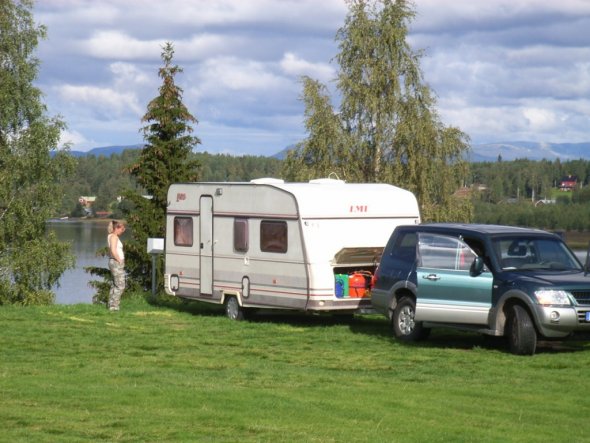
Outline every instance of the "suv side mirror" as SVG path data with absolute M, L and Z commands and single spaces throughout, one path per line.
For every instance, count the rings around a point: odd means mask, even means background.
M 480 275 L 483 272 L 484 268 L 484 261 L 482 257 L 478 256 L 476 256 L 470 268 L 470 275 L 473 277 Z

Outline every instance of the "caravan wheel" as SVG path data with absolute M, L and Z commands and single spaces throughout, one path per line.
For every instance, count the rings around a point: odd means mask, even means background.
M 238 321 L 244 320 L 245 316 L 244 313 L 244 309 L 240 306 L 238 301 L 235 296 L 228 296 L 225 300 L 225 309 L 226 315 L 229 319 L 233 320 Z

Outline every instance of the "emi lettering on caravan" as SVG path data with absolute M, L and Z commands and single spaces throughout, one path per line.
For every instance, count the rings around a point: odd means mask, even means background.
M 350 208 L 349 212 L 352 213 L 367 213 L 368 211 L 368 205 L 351 205 Z

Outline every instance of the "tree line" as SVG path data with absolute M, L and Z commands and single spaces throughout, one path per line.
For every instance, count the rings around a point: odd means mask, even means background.
M 590 161 L 581 159 L 568 161 L 519 159 L 512 161 L 470 163 L 468 167 L 469 173 L 465 184 L 473 189 L 472 198 L 474 208 L 472 220 L 476 222 L 528 226 L 550 229 L 579 230 L 590 230 L 590 185 Z M 96 157 L 92 155 L 78 158 L 73 174 L 69 177 L 59 214 L 74 216 L 80 213 L 77 201 L 79 196 L 89 195 L 97 197 L 94 207 L 96 211 L 109 211 L 116 217 L 122 215 L 119 206 L 125 204 L 117 200 L 123 190 L 134 187 L 132 176 L 125 172 L 126 168 L 138 159 L 139 150 L 127 150 L 122 153 Z M 200 163 L 200 181 L 248 181 L 255 178 L 266 177 L 283 178 L 284 162 L 276 158 L 260 156 L 234 156 L 223 154 L 193 153 L 189 156 Z M 578 187 L 569 193 L 558 190 L 562 178 L 570 175 L 578 178 Z
M 524 159 L 512 161 L 504 161 L 500 159 L 496 162 L 474 163 L 470 165 L 469 185 L 473 187 L 474 222 L 534 227 L 551 230 L 580 231 L 590 230 L 590 161 L 581 159 L 564 161 L 556 160 L 547 160 L 535 161 Z M 562 179 L 569 176 L 577 178 L 577 186 L 571 191 L 561 191 L 559 187 Z
M 562 178 L 569 176 L 576 177 L 578 183 L 574 201 L 585 194 L 581 191 L 590 183 L 590 161 L 581 159 L 564 161 L 556 160 L 546 160 L 536 161 L 525 159 L 520 159 L 512 161 L 503 161 L 500 157 L 497 162 L 471 163 L 470 168 L 470 173 L 466 181 L 468 185 L 485 185 L 486 190 L 481 196 L 483 200 L 492 203 L 499 203 L 509 198 L 524 199 L 529 199 L 533 202 L 544 199 L 552 199 L 560 197 L 557 191 Z M 571 195 L 563 192 L 561 197 L 569 200 Z
M 560 202 L 553 204 L 545 204 L 535 205 L 529 202 L 495 204 L 482 202 L 475 202 L 474 207 L 474 222 L 529 227 L 534 227 L 547 230 L 580 231 L 590 231 L 590 203 L 577 204 Z
M 125 203 L 120 198 L 124 190 L 136 188 L 137 184 L 127 169 L 138 160 L 140 151 L 136 149 L 128 149 L 119 154 L 112 154 L 108 156 L 98 155 L 90 155 L 76 158 L 72 174 L 64 180 L 65 185 L 60 207 L 54 216 L 63 216 L 78 217 L 87 215 L 78 200 L 82 196 L 93 196 L 97 198 L 92 206 L 94 212 L 108 212 L 116 218 L 120 218 Z M 199 163 L 199 181 L 236 181 L 241 182 L 262 177 L 279 177 L 281 173 L 282 161 L 275 158 L 260 156 L 234 156 L 223 154 L 216 154 L 192 152 L 187 157 Z

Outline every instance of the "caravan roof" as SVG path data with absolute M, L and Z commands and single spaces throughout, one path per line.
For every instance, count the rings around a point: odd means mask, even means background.
M 339 180 L 324 179 L 303 183 L 286 183 L 281 180 L 264 178 L 250 182 L 204 182 L 177 184 L 171 186 L 169 190 L 170 211 L 179 213 L 199 207 L 198 199 L 201 194 L 216 195 L 215 212 L 220 215 L 265 216 L 273 215 L 277 217 L 305 218 L 419 218 L 419 209 L 415 196 L 409 191 L 387 184 L 352 184 Z

